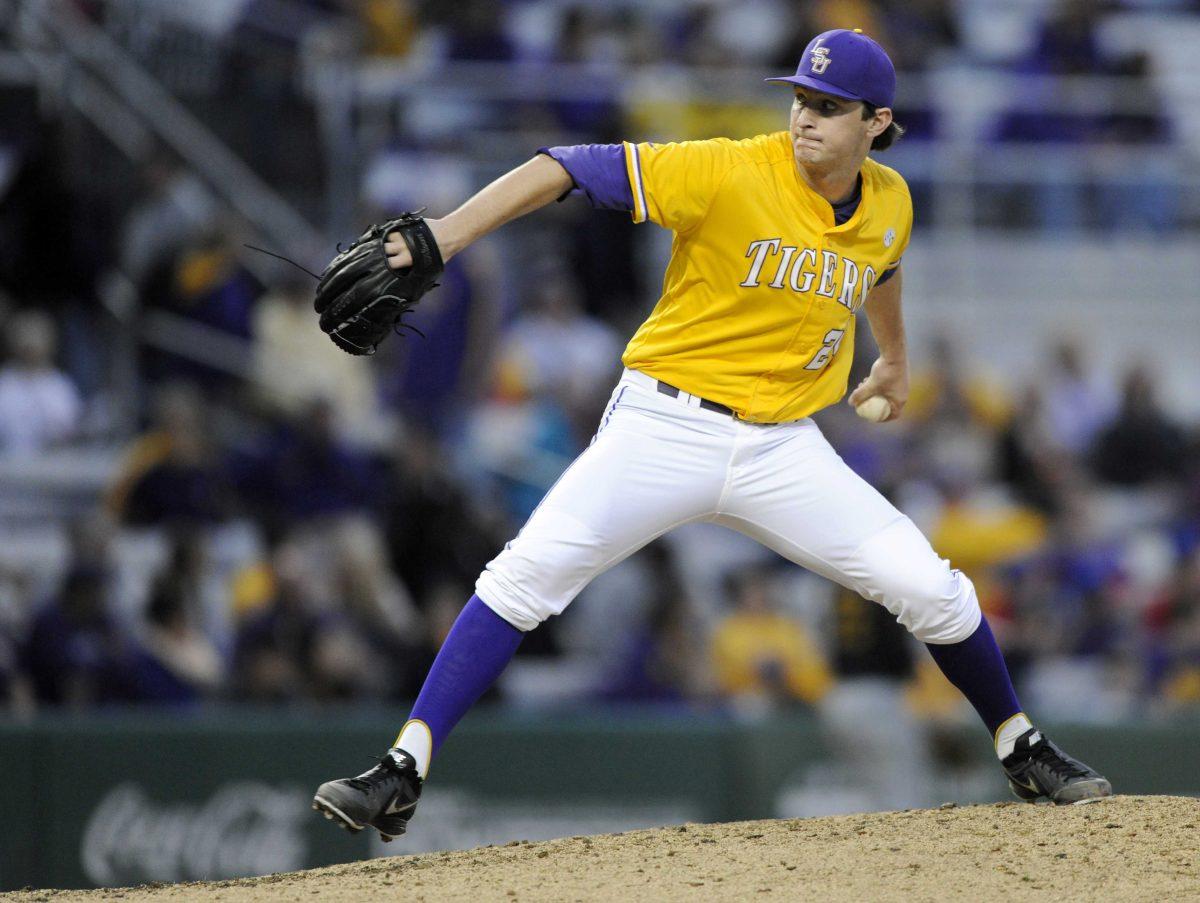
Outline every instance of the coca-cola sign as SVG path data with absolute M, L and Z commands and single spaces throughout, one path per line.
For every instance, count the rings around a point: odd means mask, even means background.
M 302 834 L 309 815 L 308 792 L 297 786 L 274 787 L 258 782 L 241 782 L 223 785 L 206 801 L 195 803 L 161 803 L 150 798 L 140 786 L 131 782 L 118 785 L 103 797 L 88 819 L 81 845 L 81 863 L 88 878 L 98 886 L 123 885 L 151 881 L 207 880 L 259 875 L 302 868 L 307 864 L 307 845 Z

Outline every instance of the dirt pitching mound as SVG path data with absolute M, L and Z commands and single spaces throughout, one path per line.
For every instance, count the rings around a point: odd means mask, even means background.
M 1120 796 L 1088 805 L 1059 807 L 1010 803 L 820 818 L 685 826 L 535 843 L 520 841 L 501 847 L 380 859 L 255 879 L 90 891 L 38 891 L 13 894 L 15 900 L 90 901 L 120 898 L 123 902 L 172 900 L 275 901 L 306 899 L 359 901 L 385 898 L 418 901 L 612 901 L 814 899 L 843 901 L 939 901 L 949 898 L 999 900 L 1200 900 L 1200 800 L 1176 797 Z

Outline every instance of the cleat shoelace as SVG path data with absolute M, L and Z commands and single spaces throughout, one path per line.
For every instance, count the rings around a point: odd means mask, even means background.
M 375 767 L 361 775 L 347 780 L 347 784 L 359 790 L 368 791 L 375 785 L 383 781 L 386 777 L 391 767 L 388 762 L 381 759 Z
M 1086 777 L 1088 772 L 1078 764 L 1066 759 L 1055 751 L 1048 742 L 1043 741 L 1034 748 L 1031 756 L 1032 760 L 1046 767 L 1051 773 L 1068 780 L 1075 777 Z

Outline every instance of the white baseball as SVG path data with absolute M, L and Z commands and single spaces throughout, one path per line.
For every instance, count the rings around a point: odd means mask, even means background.
M 855 407 L 855 411 L 859 417 L 872 422 L 883 422 L 892 414 L 891 403 L 883 396 L 877 395 L 870 397 Z

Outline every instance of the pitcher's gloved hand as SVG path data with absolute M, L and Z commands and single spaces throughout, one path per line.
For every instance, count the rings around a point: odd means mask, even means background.
M 421 212 L 403 213 L 393 220 L 369 226 L 358 239 L 334 258 L 326 268 L 317 287 L 314 308 L 320 316 L 319 325 L 338 347 L 351 354 L 371 355 L 387 335 L 405 326 L 404 317 L 427 291 L 437 286 L 444 264 L 437 243 Z M 389 267 L 385 245 L 387 236 L 398 232 L 410 250 L 413 264 L 397 271 Z

